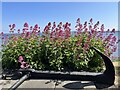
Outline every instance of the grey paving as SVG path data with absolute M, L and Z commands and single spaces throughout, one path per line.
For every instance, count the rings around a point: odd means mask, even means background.
M 53 81 L 47 80 L 27 80 L 22 83 L 24 84 L 22 84 L 17 88 L 47 88 L 54 89 L 58 88 L 69 89 L 67 90 L 72 89 L 81 89 L 90 88 L 94 88 L 95 89 L 96 88 L 93 82 L 89 81 L 58 81 L 58 83 L 55 82 L 57 81 L 51 80 Z M 18 80 L 0 80 L 0 89 L 3 88 L 9 88 Z M 110 86 L 112 87 L 108 87 L 111 88 L 115 88 L 115 86 Z
M 58 81 L 58 83 L 55 82 L 57 81 L 52 80 L 50 83 L 50 80 L 26 80 L 28 81 L 24 81 L 23 84 L 20 85 L 19 88 L 54 88 L 52 89 L 57 88 L 61 88 L 72 89 L 76 89 L 91 88 L 95 88 L 94 84 L 92 82 L 86 81 L 81 81 L 83 82 L 79 81 Z M 3 82 L 0 83 L 2 86 L 2 88 L 8 88 L 16 82 L 18 80 L 0 80 Z

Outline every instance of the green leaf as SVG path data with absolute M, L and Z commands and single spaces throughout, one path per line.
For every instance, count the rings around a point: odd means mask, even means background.
M 31 58 L 31 56 L 27 54 L 24 56 L 27 58 Z
M 46 45 L 46 47 L 49 47 L 49 45 Z

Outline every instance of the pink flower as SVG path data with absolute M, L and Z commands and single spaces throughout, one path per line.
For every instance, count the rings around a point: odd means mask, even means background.
M 87 25 L 87 21 L 85 21 L 84 25 Z
M 83 28 L 82 24 L 79 23 L 76 27 L 77 33 L 78 35 L 78 33 L 81 34 L 82 29 L 83 31 L 82 26 Z
M 2 31 L 1 33 L 2 37 L 4 33 Z
M 53 25 L 52 29 L 54 29 L 56 27 L 56 23 L 54 22 L 53 21 Z
M 70 28 L 69 27 L 69 23 L 67 21 L 66 24 L 63 25 L 64 29 Z
M 26 67 L 22 64 L 20 67 L 21 67 L 22 69 Z
M 86 51 L 89 47 L 90 46 L 86 43 L 84 43 L 84 48 Z
M 65 37 L 67 38 L 71 36 L 71 32 L 69 31 L 72 29 L 68 28 L 65 30 Z
M 29 30 L 27 28 L 23 28 L 23 33 L 26 33 L 26 30 Z
M 36 24 L 33 29 L 32 33 L 35 33 L 36 34 L 40 28 L 38 25 L 39 24 Z M 32 31 L 32 28 L 31 29 Z
M 30 32 L 27 32 L 26 35 L 27 38 L 30 38 Z
M 67 27 L 69 24 L 67 21 L 66 23 Z
M 32 30 L 32 26 L 31 25 L 30 30 Z
M 17 61 L 22 62 L 23 61 L 23 57 L 21 56 L 19 56 L 19 60 Z
M 85 28 L 85 33 L 87 33 L 88 29 L 89 28 Z
M 23 57 L 21 56 L 19 56 L 19 58 L 18 62 L 22 63 L 21 64 L 20 68 L 21 67 L 22 68 L 26 68 L 30 67 L 30 65 L 23 61 Z
M 62 22 L 60 22 L 60 25 L 62 25 Z
M 13 23 L 12 28 L 15 28 L 16 25 L 14 24 Z
M 105 39 L 103 42 L 108 41 L 109 42 L 113 35 L 114 34 L 111 34 L 106 38 Z
M 22 63 L 21 61 L 21 66 L 19 67 L 24 68 L 29 68 L 30 66 L 30 65 L 23 61 Z
M 75 44 L 78 46 L 80 46 L 83 39 L 81 36 L 80 40 Z
M 87 21 L 85 21 L 84 26 L 85 29 L 87 26 Z
M 76 46 L 80 46 L 80 43 L 78 42 L 77 41 Z
M 112 29 L 112 33 L 115 33 L 115 29 Z
M 55 31 L 52 31 L 50 34 L 51 39 L 55 33 Z
M 115 35 L 113 38 L 112 36 L 112 41 L 116 42 L 117 39 Z
M 95 24 L 94 27 L 95 30 L 97 28 L 97 24 Z
M 88 42 L 90 42 L 91 37 L 90 39 L 89 37 L 85 40 Z
M 26 68 L 29 68 L 31 66 L 28 64 L 26 64 Z
M 38 33 L 40 33 L 40 30 L 38 30 Z
M 80 30 L 82 30 L 82 24 L 80 24 L 79 27 Z
M 99 25 L 99 21 L 95 24 L 98 25 Z
M 91 34 L 93 35 L 95 31 L 94 29 L 91 29 Z
M 88 38 L 91 39 L 92 38 L 92 34 L 89 34 Z
M 26 49 L 26 52 L 29 52 L 29 49 Z
M 8 36 L 7 34 L 5 39 L 8 40 Z
M 27 22 L 26 24 L 25 22 L 24 27 L 29 27 Z
M 67 24 L 70 26 L 71 26 L 71 23 Z
M 109 28 L 106 32 L 106 34 L 107 36 L 110 30 Z
M 101 27 L 101 33 L 105 32 L 104 31 L 104 24 L 102 24 Z
M 90 23 L 94 22 L 93 21 L 92 17 L 90 20 Z
M 116 52 L 117 48 L 115 45 L 112 50 L 112 52 Z
M 118 58 L 119 57 L 113 56 L 111 56 L 111 59 L 114 60 Z
M 22 38 L 26 38 L 25 37 L 24 31 L 21 35 Z
M 108 55 L 108 50 L 106 50 L 104 51 L 105 55 L 109 56 Z
M 118 44 L 120 42 L 120 38 L 117 42 Z
M 48 26 L 51 26 L 51 22 L 50 23 L 49 21 Z
M 25 65 L 27 63 L 23 61 L 23 62 L 20 63 L 23 65 Z
M 20 29 L 18 29 L 18 33 L 20 33 Z
M 15 36 L 14 41 L 18 41 L 18 38 L 16 37 Z
M 78 31 L 77 34 L 78 35 L 82 34 L 82 32 L 80 31 Z
M 62 22 L 60 22 L 57 27 L 60 29 L 62 28 Z
M 107 48 L 108 50 L 109 47 L 109 45 L 104 48 Z
M 61 30 L 60 29 L 58 37 L 59 36 L 63 36 L 63 31 Z
M 8 26 L 11 28 L 11 25 Z
M 109 29 L 106 31 L 109 32 L 111 30 Z
M 77 21 L 77 23 L 80 23 L 80 18 L 78 18 Z
M 91 24 L 89 27 L 89 30 L 93 29 L 92 28 Z
M 49 27 L 47 25 L 44 29 L 44 33 L 45 32 L 49 30 Z
M 36 24 L 34 28 L 38 29 L 36 28 L 38 28 L 38 24 Z
M 44 40 L 41 36 L 40 41 Z

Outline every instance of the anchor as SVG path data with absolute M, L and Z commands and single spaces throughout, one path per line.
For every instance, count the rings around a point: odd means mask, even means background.
M 102 73 L 98 73 L 78 72 L 80 73 L 76 72 L 78 73 L 74 72 L 66 73 L 62 72 L 48 71 L 42 71 L 31 69 L 20 69 L 17 71 L 22 73 L 20 74 L 24 77 L 21 77 L 19 81 L 17 81 L 14 85 L 9 88 L 9 90 L 14 90 L 20 86 L 25 80 L 30 79 L 51 79 L 55 80 L 53 79 L 62 80 L 68 80 L 75 81 L 73 80 L 89 81 L 93 81 L 97 89 L 98 88 L 102 88 L 97 85 L 99 84 L 103 84 L 107 85 L 107 87 L 114 85 L 115 75 L 115 70 L 113 65 L 110 59 L 102 53 L 97 49 L 93 47 L 92 47 L 102 58 L 104 61 L 106 70 L 105 68 L 105 71 Z

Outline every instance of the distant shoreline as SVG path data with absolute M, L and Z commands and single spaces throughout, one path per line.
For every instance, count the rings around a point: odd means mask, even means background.
M 16 33 L 3 33 L 6 34 L 19 34 L 15 32 Z M 76 32 L 76 30 L 71 30 L 71 32 Z M 119 29 L 118 31 L 114 31 L 118 33 L 119 32 L 120 33 Z M 108 31 L 103 31 L 106 32 Z M 110 30 L 109 33 L 111 32 Z M 100 32 L 99 30 L 98 32 Z M 42 31 L 41 30 L 41 32 L 42 32 Z M 20 34 L 21 34 L 21 33 L 20 32 Z

